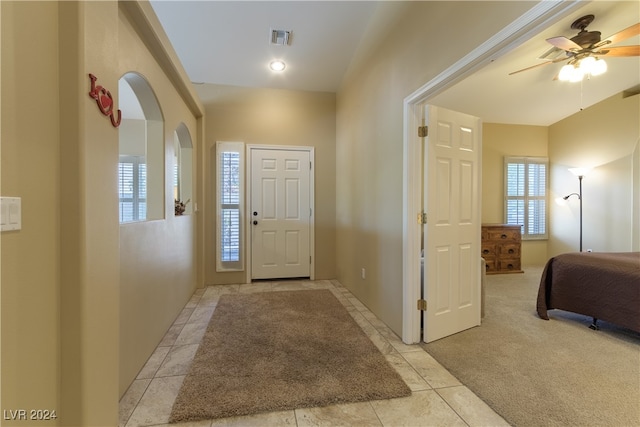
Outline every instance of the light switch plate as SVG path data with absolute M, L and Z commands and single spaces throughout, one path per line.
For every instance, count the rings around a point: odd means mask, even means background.
M 0 231 L 10 231 L 21 230 L 21 198 L 17 197 L 0 197 Z

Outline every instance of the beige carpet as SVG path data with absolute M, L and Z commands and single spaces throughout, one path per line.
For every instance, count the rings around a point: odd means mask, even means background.
M 297 408 L 407 396 L 411 391 L 330 290 L 311 290 L 222 295 L 173 407 L 169 422 L 193 421 Z
M 600 331 L 594 331 L 588 328 L 591 318 L 557 310 L 549 311 L 550 321 L 541 320 L 536 313 L 536 296 L 542 268 L 526 268 L 524 274 L 495 275 L 487 276 L 485 288 L 485 317 L 481 326 L 457 334 L 425 345 L 424 349 L 513 426 L 630 426 L 640 426 L 640 334 L 600 321 Z

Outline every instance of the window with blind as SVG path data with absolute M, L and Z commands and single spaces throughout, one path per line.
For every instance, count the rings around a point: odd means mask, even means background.
M 176 200 L 180 200 L 179 193 L 180 193 L 179 188 L 180 190 L 180 178 L 179 161 L 177 156 L 174 157 L 173 172 L 173 189 L 174 199 Z
M 243 269 L 243 246 L 242 242 L 243 232 L 242 216 L 244 196 L 244 144 L 235 142 L 220 142 L 216 143 L 217 193 L 217 261 L 216 265 L 217 271 L 239 271 Z
M 548 203 L 548 159 L 539 157 L 505 157 L 505 224 L 521 225 L 523 240 L 548 239 L 547 209 Z
M 143 156 L 120 156 L 119 162 L 118 175 L 119 209 L 119 218 L 121 223 L 125 222 L 142 221 L 146 219 L 147 215 L 147 173 L 145 159 Z

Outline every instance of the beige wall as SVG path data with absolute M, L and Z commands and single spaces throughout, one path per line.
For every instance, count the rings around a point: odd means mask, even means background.
M 164 168 L 159 178 L 162 183 L 159 187 L 162 209 L 158 220 L 124 224 L 120 226 L 120 375 L 119 393 L 124 393 L 184 306 L 197 286 L 196 276 L 195 215 L 175 216 L 172 184 L 175 131 L 182 122 L 188 130 L 193 141 L 197 142 L 197 120 L 138 35 L 126 14 L 121 12 L 119 24 L 119 76 L 135 71 L 144 77 L 154 93 L 164 120 L 164 126 L 158 121 L 163 145 L 160 151 L 164 156 L 162 163 Z M 149 137 L 149 144 L 154 144 L 153 140 Z
M 145 144 L 146 140 L 146 120 L 130 119 L 123 118 L 119 127 L 119 155 L 140 156 L 146 156 L 146 148 Z
M 117 425 L 119 398 L 198 284 L 239 282 L 238 277 L 215 274 L 212 241 L 201 238 L 213 239 L 213 169 L 206 173 L 216 140 L 275 145 L 312 145 L 316 150 L 316 278 L 338 278 L 398 334 L 402 328 L 402 99 L 532 6 L 524 2 L 416 2 L 407 5 L 407 10 L 379 47 L 360 58 L 338 95 L 259 89 L 244 89 L 207 85 L 198 89 L 207 106 L 206 134 L 197 102 L 157 65 L 157 52 L 149 47 L 165 39 L 142 40 L 119 8 L 136 8 L 133 2 L 0 2 L 1 36 L 1 130 L 0 193 L 22 198 L 22 230 L 1 234 L 1 378 L 2 408 L 50 408 L 58 411 L 57 425 Z M 548 128 L 548 154 L 551 160 L 551 198 L 577 190 L 577 180 L 565 170 L 572 166 L 595 166 L 584 185 L 585 246 L 598 250 L 627 250 L 638 247 L 638 199 L 640 192 L 638 134 L 639 101 L 637 97 L 616 96 Z M 164 183 L 164 220 L 118 226 L 116 183 L 119 134 L 88 96 L 90 72 L 117 97 L 118 79 L 127 71 L 140 71 L 153 88 L 164 115 L 165 177 L 170 175 L 174 129 L 184 121 L 193 139 L 196 158 L 194 204 L 202 208 L 191 215 L 173 218 L 170 181 Z M 576 248 L 576 206 L 551 205 L 549 256 Z M 491 165 L 513 135 L 536 144 L 544 139 L 543 130 L 485 124 L 486 163 Z M 499 210 L 488 200 L 484 188 L 483 219 L 493 218 Z M 432 56 L 433 40 L 448 40 L 447 48 Z M 480 18 L 488 24 L 468 38 L 468 31 Z M 360 279 L 360 268 L 367 268 L 367 280 Z M 137 16 L 134 26 L 149 25 Z
M 576 197 L 564 202 L 561 197 L 580 190 L 578 179 L 567 170 L 571 167 L 594 167 L 583 182 L 583 250 L 606 251 L 639 251 L 639 227 L 640 171 L 639 148 L 640 105 L 639 94 L 625 98 L 618 94 L 548 127 L 484 123 L 483 128 L 483 193 L 482 222 L 503 222 L 503 156 L 542 156 L 550 158 L 549 240 L 523 242 L 522 265 L 542 265 L 550 257 L 564 252 L 579 251 L 579 203 Z
M 215 141 L 242 142 L 249 144 L 312 146 L 315 150 L 315 280 L 335 278 L 335 200 L 336 184 L 335 161 L 335 94 L 329 93 L 246 88 L 206 84 L 196 86 L 206 111 L 205 154 L 203 160 L 205 173 L 205 234 L 206 238 L 205 261 L 206 284 L 245 283 L 245 272 L 216 272 L 215 251 L 216 233 L 215 186 L 216 179 L 215 154 Z
M 2 409 L 39 408 L 59 409 L 60 395 L 59 389 L 60 297 L 60 268 L 58 260 L 62 237 L 59 230 L 59 223 L 62 213 L 60 207 L 60 129 L 58 121 L 60 110 L 58 98 L 57 39 L 58 24 L 57 3 L 42 4 L 1 2 L 1 46 L 2 76 L 0 92 L 1 96 L 1 196 L 22 197 L 22 230 L 1 233 L 1 349 L 0 360 Z M 44 421 L 42 425 L 55 424 Z
M 401 334 L 402 324 L 403 272 L 402 268 L 403 104 L 405 98 L 532 7 L 534 3 L 524 2 L 412 2 L 385 36 L 380 35 L 382 43 L 370 52 L 359 57 L 358 65 L 352 68 L 337 97 L 337 145 L 336 149 L 337 195 L 336 216 L 337 238 L 337 278 L 397 333 Z M 433 45 L 446 39 L 446 48 L 434 50 Z M 366 268 L 366 279 L 361 279 L 361 268 Z M 474 28 L 474 36 L 469 38 L 469 28 Z M 480 20 L 484 23 L 481 28 L 475 24 Z
M 62 1 L 59 6 L 60 57 L 58 61 L 60 68 L 59 92 L 60 96 L 61 151 L 60 156 L 61 171 L 59 183 L 61 187 L 60 226 L 62 244 L 60 252 L 61 278 L 60 307 L 61 329 L 60 355 L 61 359 L 60 378 L 61 402 L 59 408 L 59 424 L 65 425 L 100 423 L 112 419 L 117 406 L 112 396 L 118 392 L 118 277 L 119 269 L 118 256 L 117 197 L 114 193 L 113 185 L 117 172 L 108 160 L 117 158 L 118 133 L 107 117 L 101 114 L 87 93 L 89 72 L 96 75 L 101 85 L 117 92 L 117 65 L 107 59 L 117 47 L 117 39 L 105 42 L 106 34 L 111 34 L 118 22 L 117 8 L 107 3 L 88 4 Z
M 640 138 L 640 95 L 625 97 L 618 94 L 550 126 L 549 131 L 549 141 L 551 200 L 550 226 L 553 238 L 549 242 L 549 256 L 579 250 L 579 204 L 575 196 L 566 202 L 556 203 L 554 200 L 579 190 L 579 180 L 567 170 L 572 167 L 592 167 L 592 171 L 583 179 L 583 250 L 604 251 L 623 251 L 638 250 L 637 237 L 640 232 L 638 228 L 638 199 L 640 192 L 640 182 L 638 178 L 638 145 Z
M 90 87 L 89 72 L 98 77 L 98 84 L 110 90 L 118 107 L 118 79 L 127 71 L 140 71 L 152 85 L 164 114 L 165 159 L 172 159 L 174 130 L 182 121 L 187 125 L 197 150 L 202 132 L 200 108 L 184 74 L 172 67 L 163 72 L 156 64 L 178 62 L 174 52 L 163 47 L 163 33 L 143 42 L 118 9 L 124 8 L 148 38 L 157 22 L 149 15 L 150 5 L 126 2 L 1 2 L 2 36 L 1 122 L 2 126 L 1 195 L 22 197 L 22 230 L 2 234 L 1 273 L 2 294 L 1 323 L 1 409 L 56 409 L 58 420 L 40 425 L 118 425 L 118 398 L 146 360 L 193 291 L 200 277 L 197 267 L 197 215 L 174 218 L 171 183 L 164 182 L 163 220 L 119 227 L 117 190 L 118 132 L 88 95 Z M 31 421 L 4 421 L 2 425 L 31 425 Z M 164 168 L 164 177 L 171 177 L 170 161 Z
M 2 2 L 2 189 L 2 194 L 22 197 L 22 230 L 2 235 L 2 408 L 42 408 L 56 411 L 59 425 L 101 424 L 117 422 L 118 324 L 117 198 L 113 197 L 114 168 L 103 160 L 117 157 L 117 133 L 88 96 L 89 82 L 87 68 L 100 77 L 106 88 L 117 88 L 117 76 L 111 64 L 103 58 L 110 48 L 98 39 L 117 25 L 117 9 L 107 3 L 97 3 L 89 7 L 74 3 Z M 31 420 L 14 422 L 19 425 L 29 425 Z M 92 21 L 91 31 L 84 31 Z
M 483 186 L 482 221 L 488 223 L 503 221 L 503 156 L 541 156 L 550 158 L 549 240 L 523 242 L 522 265 L 542 265 L 553 255 L 579 250 L 579 203 L 576 197 L 564 202 L 561 197 L 580 190 L 578 179 L 567 170 L 571 167 L 594 167 L 583 182 L 583 250 L 606 251 L 638 251 L 640 243 L 640 161 L 639 157 L 640 95 L 626 97 L 621 93 L 592 106 L 548 127 L 486 123 L 483 126 Z
M 483 123 L 482 176 L 482 223 L 504 223 L 504 157 L 509 156 L 548 157 L 548 127 L 541 126 L 513 125 L 489 123 Z M 539 240 L 537 241 L 523 241 L 521 262 L 524 267 L 528 265 L 543 265 L 547 259 L 547 240 Z

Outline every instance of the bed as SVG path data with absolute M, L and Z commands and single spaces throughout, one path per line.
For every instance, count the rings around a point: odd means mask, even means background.
M 543 270 L 537 298 L 537 312 L 541 319 L 549 320 L 547 310 L 558 309 L 593 317 L 592 329 L 597 329 L 597 321 L 602 320 L 640 332 L 640 252 L 610 253 L 581 252 L 561 254 L 550 259 Z

